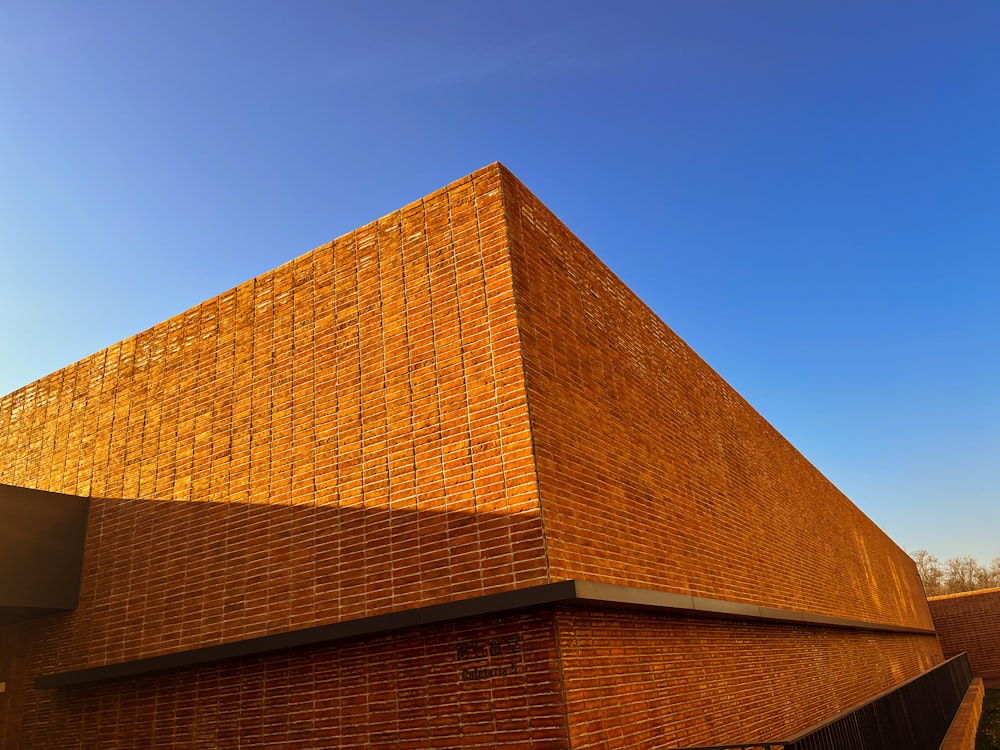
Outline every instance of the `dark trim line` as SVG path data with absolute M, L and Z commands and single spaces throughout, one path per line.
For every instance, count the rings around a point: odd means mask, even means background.
M 247 656 L 260 655 L 295 647 L 314 645 L 361 636 L 377 635 L 405 628 L 435 624 L 470 617 L 503 613 L 526 608 L 554 604 L 622 608 L 637 608 L 697 617 L 761 621 L 886 632 L 934 635 L 933 630 L 847 619 L 583 580 L 562 581 L 406 610 L 306 628 L 102 666 L 38 676 L 35 681 L 36 688 L 56 688 L 94 682 L 140 676 L 165 670 L 204 664 Z
M 763 621 L 871 631 L 931 635 L 935 634 L 934 630 L 823 615 L 685 595 L 582 580 L 575 580 L 576 595 L 574 602 L 592 605 L 628 605 L 698 617 Z
M 575 581 L 563 581 L 553 583 L 401 611 L 279 633 L 124 662 L 36 677 L 36 688 L 52 688 L 143 675 L 155 672 L 247 656 L 259 655 L 295 647 L 313 645 L 355 637 L 381 634 L 404 628 L 440 623 L 473 616 L 501 613 L 522 608 L 569 601 L 575 596 Z

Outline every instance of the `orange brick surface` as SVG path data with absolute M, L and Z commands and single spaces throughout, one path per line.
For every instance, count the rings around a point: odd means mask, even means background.
M 0 399 L 0 482 L 92 497 L 80 605 L 74 612 L 0 628 L 0 663 L 10 687 L 0 695 L 3 747 L 312 747 L 336 737 L 347 747 L 644 747 L 660 736 L 706 738 L 723 725 L 704 719 L 710 703 L 721 716 L 751 690 L 760 721 L 731 725 L 745 731 L 797 727 L 912 676 L 942 658 L 933 636 L 713 622 L 554 610 L 423 629 L 89 687 L 36 691 L 33 678 L 577 578 L 907 627 L 932 626 L 913 563 L 641 302 L 504 167 L 493 164 L 371 224 Z M 472 686 L 455 682 L 454 628 L 524 628 L 537 651 L 530 671 Z M 712 685 L 688 656 L 712 652 L 720 680 Z M 761 691 L 759 683 L 775 667 L 784 683 Z
M 890 635 L 760 623 L 719 621 L 607 611 L 569 610 L 559 613 L 558 627 L 572 748 L 665 748 L 759 741 L 780 741 L 838 714 L 942 662 L 932 640 L 920 635 Z
M 521 750 L 551 750 L 568 747 L 551 611 L 491 620 L 473 620 L 341 644 L 305 648 L 139 678 L 36 694 L 22 718 L 20 748 L 289 748 L 399 748 L 500 747 Z M 457 644 L 495 639 L 503 644 L 503 655 L 467 660 L 457 658 Z M 509 674 L 491 679 L 465 679 L 469 665 L 507 667 Z M 515 653 L 506 645 L 516 637 Z
M 948 658 L 966 651 L 973 674 L 984 679 L 988 687 L 1000 687 L 1000 588 L 995 588 L 930 598 L 928 602 L 943 651 Z
M 506 250 L 499 171 L 493 168 L 469 178 L 10 395 L 0 402 L 0 482 L 94 497 L 81 605 L 66 622 L 61 639 L 67 647 L 52 668 L 73 669 L 507 589 L 547 580 L 512 284 Z
M 630 291 L 535 197 L 508 175 L 507 185 L 512 256 L 549 560 L 553 577 L 579 577 L 852 618 L 931 628 L 931 622 L 913 562 Z

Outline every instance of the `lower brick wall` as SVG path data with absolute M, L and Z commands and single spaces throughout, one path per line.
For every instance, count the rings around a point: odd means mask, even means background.
M 666 614 L 560 605 L 486 616 L 126 679 L 47 690 L 33 687 L 51 641 L 45 627 L 27 623 L 0 631 L 0 656 L 15 657 L 19 686 L 0 696 L 2 750 L 37 750 L 52 748 L 321 748 L 513 748 L 519 750 L 603 748 L 658 748 L 781 739 L 851 707 L 943 661 L 934 636 L 677 616 Z
M 988 687 L 1000 687 L 1000 588 L 996 588 L 931 598 L 928 602 L 943 651 L 948 658 L 966 651 L 974 675 L 982 678 Z
M 828 718 L 940 663 L 943 659 L 934 637 L 772 624 L 666 617 L 650 614 L 568 609 L 558 612 L 557 621 L 573 750 L 585 748 L 664 748 L 783 739 Z
M 568 747 L 552 609 L 411 630 L 378 637 L 300 649 L 143 677 L 48 691 L 28 688 L 20 727 L 8 729 L 4 750 L 90 748 L 280 748 L 287 750 L 311 748 L 509 748 L 543 750 Z

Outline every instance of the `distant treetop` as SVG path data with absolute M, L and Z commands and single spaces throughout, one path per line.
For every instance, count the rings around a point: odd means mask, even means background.
M 915 563 L 927 597 L 1000 587 L 1000 556 L 987 566 L 983 566 L 975 559 L 969 556 L 961 556 L 948 559 L 943 564 L 933 555 L 924 550 L 917 550 L 909 554 Z

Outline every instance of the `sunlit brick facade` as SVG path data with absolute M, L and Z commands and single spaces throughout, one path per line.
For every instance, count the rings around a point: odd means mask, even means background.
M 634 295 L 504 167 L 493 164 L 417 202 L 0 399 L 0 483 L 91 498 L 79 602 L 73 611 L 11 622 L 0 629 L 0 733 L 3 748 L 260 747 L 525 748 L 664 747 L 777 739 L 800 731 L 943 661 L 913 563 Z

